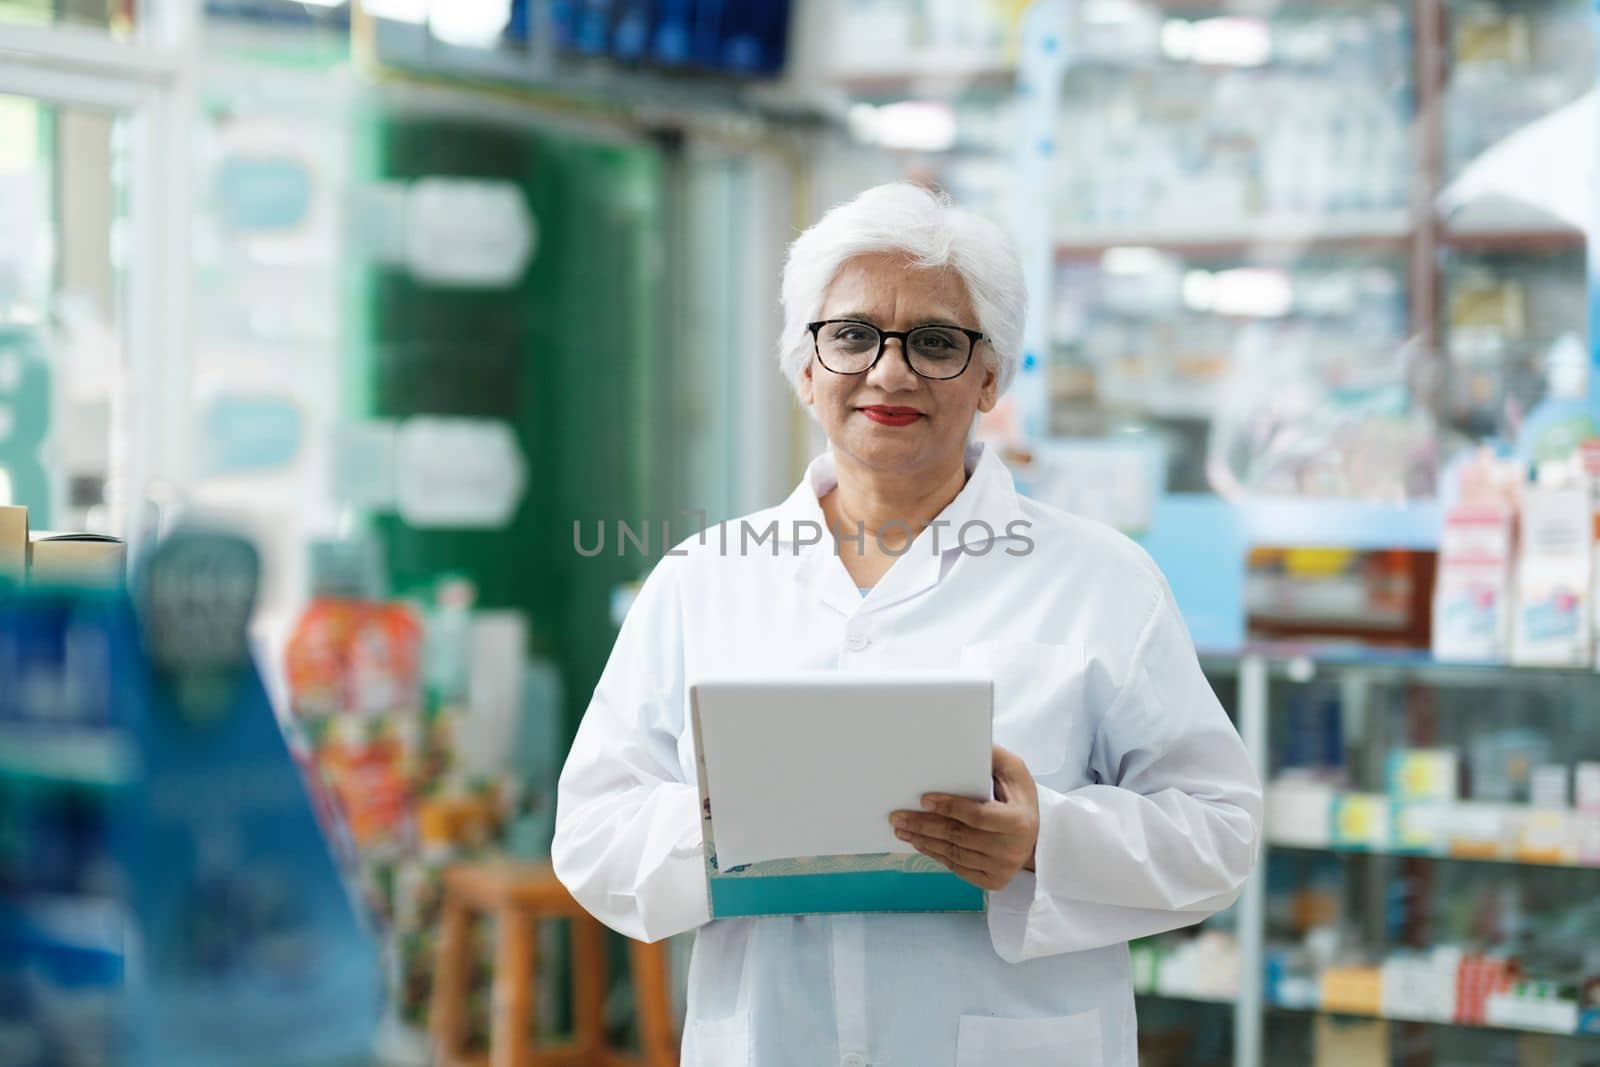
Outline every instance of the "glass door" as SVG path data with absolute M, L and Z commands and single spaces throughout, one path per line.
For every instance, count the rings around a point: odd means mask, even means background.
M 120 533 L 115 504 L 128 485 L 127 454 L 112 443 L 127 432 L 131 395 L 126 387 L 127 117 L 114 111 L 60 104 L 19 95 L 0 95 L 0 499 L 27 506 L 32 528 Z
M 172 31 L 185 4 L 162 4 L 163 22 L 129 2 L 43 5 L 0 1 L 0 234 L 0 502 L 27 505 L 31 529 L 113 534 L 135 543 L 154 524 L 150 502 L 183 482 L 184 428 L 175 387 L 186 376 L 185 292 L 181 271 L 186 213 L 173 210 L 187 198 L 185 63 Z

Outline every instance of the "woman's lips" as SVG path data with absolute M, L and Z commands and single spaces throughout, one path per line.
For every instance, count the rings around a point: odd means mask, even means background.
M 890 426 L 906 426 L 922 417 L 922 413 L 912 408 L 876 405 L 858 409 L 867 417 L 877 423 Z

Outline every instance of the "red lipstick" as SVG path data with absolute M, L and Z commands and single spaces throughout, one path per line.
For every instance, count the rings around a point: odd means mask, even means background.
M 877 423 L 890 426 L 906 426 L 922 417 L 922 413 L 916 409 L 908 407 L 884 405 L 873 405 L 858 409 L 867 417 Z

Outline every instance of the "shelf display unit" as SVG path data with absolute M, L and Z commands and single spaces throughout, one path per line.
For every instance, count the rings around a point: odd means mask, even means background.
M 1016 68 L 1027 24 L 1017 3 L 839 2 L 839 39 L 885 46 L 838 49 L 829 82 L 850 101 L 851 129 L 889 161 L 875 170 L 850 159 L 856 185 L 880 179 L 886 169 L 933 181 L 1018 232 L 1047 220 L 1054 244 L 1053 281 L 1032 297 L 1049 309 L 1042 378 L 1052 436 L 1143 432 L 1166 444 L 1168 491 L 1230 489 L 1287 495 L 1406 499 L 1431 497 L 1438 466 L 1465 443 L 1505 434 L 1543 393 L 1547 354 L 1564 332 L 1583 333 L 1584 234 L 1543 170 L 1587 172 L 1587 140 L 1573 135 L 1594 70 L 1590 7 L 1579 0 L 1537 0 L 1527 3 L 1365 0 L 1244 7 L 1219 0 L 1107 0 L 1061 5 L 1065 76 L 1045 94 Z M 1047 203 L 1029 198 L 1029 108 L 1054 97 Z M 1381 451 L 1397 463 L 1345 465 L 1333 474 L 1301 453 L 1309 447 L 1352 455 Z M 1272 430 L 1316 417 L 1311 434 Z
M 1267 788 L 1266 834 L 1260 863 L 1235 907 L 1200 926 L 1132 947 L 1146 1062 L 1255 1064 L 1305 1061 L 1347 1067 L 1504 1062 L 1585 1064 L 1600 1053 L 1600 807 L 1600 727 L 1587 714 L 1600 694 L 1597 672 L 1442 664 L 1421 656 L 1325 652 L 1263 646 L 1238 656 L 1206 656 L 1207 673 L 1230 705 Z

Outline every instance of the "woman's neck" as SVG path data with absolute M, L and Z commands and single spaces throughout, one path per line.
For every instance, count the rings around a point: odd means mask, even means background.
M 908 479 L 903 475 L 887 474 L 840 461 L 837 468 L 838 484 L 822 501 L 828 521 L 843 528 L 843 534 L 854 536 L 859 528 L 863 528 L 867 536 L 892 549 L 903 548 L 959 495 L 967 480 L 963 456 L 958 456 L 956 463 L 931 479 Z

